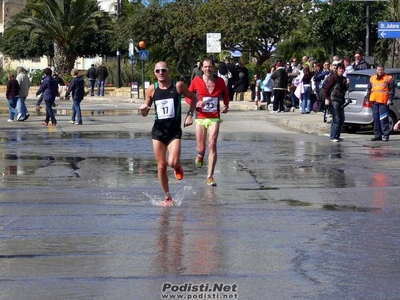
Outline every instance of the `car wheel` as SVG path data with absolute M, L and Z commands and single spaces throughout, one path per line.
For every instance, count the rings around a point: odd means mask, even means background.
M 344 127 L 346 131 L 346 132 L 350 133 L 354 133 L 358 132 L 361 128 L 361 125 L 351 124 L 353 125 L 347 125 Z

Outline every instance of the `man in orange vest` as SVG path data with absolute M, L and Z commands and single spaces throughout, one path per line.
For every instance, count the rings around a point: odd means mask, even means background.
M 373 113 L 374 127 L 374 136 L 370 141 L 380 141 L 382 140 L 387 142 L 389 139 L 390 130 L 389 125 L 389 107 L 392 103 L 395 92 L 394 80 L 392 75 L 385 74 L 384 70 L 384 66 L 380 64 L 377 67 L 377 74 L 372 76 L 371 76 L 367 91 L 366 100 L 373 103 L 372 109 Z

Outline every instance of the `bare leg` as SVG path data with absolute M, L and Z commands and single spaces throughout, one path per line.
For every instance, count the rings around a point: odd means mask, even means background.
M 175 169 L 180 166 L 181 166 L 180 158 L 181 152 L 181 139 L 175 139 L 167 146 L 169 154 L 168 157 L 168 165 L 174 169 Z
M 168 182 L 167 169 L 166 154 L 167 146 L 161 142 L 157 140 L 153 140 L 153 146 L 155 157 L 157 161 L 158 165 L 158 178 L 162 188 L 166 196 L 169 196 L 169 187 Z
M 209 156 L 208 161 L 209 159 L 208 168 L 208 174 L 209 176 L 214 174 L 214 171 L 217 160 L 217 141 L 219 133 L 220 124 L 219 122 L 215 122 L 214 124 L 209 127 Z
M 196 133 L 197 147 L 196 149 L 198 154 L 202 156 L 204 156 L 206 148 L 207 129 L 203 126 L 199 124 L 196 124 Z

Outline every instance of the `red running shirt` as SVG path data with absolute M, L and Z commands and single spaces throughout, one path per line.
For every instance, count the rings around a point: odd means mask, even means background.
M 203 79 L 201 76 L 196 76 L 191 83 L 189 89 L 192 93 L 197 93 L 199 102 L 200 101 L 206 102 L 202 109 L 198 107 L 196 109 L 198 113 L 197 117 L 198 119 L 213 118 L 220 118 L 220 103 L 219 99 L 223 97 L 224 104 L 229 107 L 229 93 L 224 81 L 222 78 L 216 77 L 214 89 L 212 93 L 209 92 Z M 190 106 L 191 99 L 186 97 L 185 100 Z

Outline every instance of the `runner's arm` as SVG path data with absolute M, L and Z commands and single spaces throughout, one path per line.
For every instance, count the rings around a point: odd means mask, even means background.
M 184 121 L 184 127 L 189 126 L 193 124 L 193 115 L 196 108 L 197 101 L 197 97 L 192 93 L 182 81 L 179 81 L 176 86 L 177 90 L 178 93 L 181 94 L 185 97 L 186 102 L 188 102 L 186 99 L 190 99 L 190 107 L 187 115 Z
M 177 92 L 185 96 L 185 101 L 190 105 L 189 112 L 193 114 L 195 110 L 197 102 L 197 98 L 188 88 L 182 81 L 179 81 L 176 86 L 177 88 Z M 190 99 L 189 101 L 187 100 Z
M 140 107 L 141 113 L 143 117 L 147 116 L 150 110 L 152 102 L 152 98 L 154 94 L 154 84 L 150 85 L 146 92 L 146 96 L 145 101 Z

